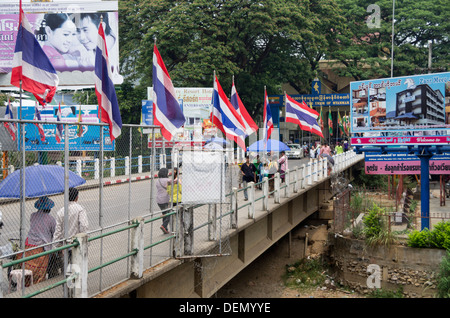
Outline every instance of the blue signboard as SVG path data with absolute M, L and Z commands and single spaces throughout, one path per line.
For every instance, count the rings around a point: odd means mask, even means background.
M 58 106 L 49 105 L 45 108 L 40 108 L 41 120 L 49 122 L 49 124 L 42 124 L 45 135 L 45 141 L 41 139 L 37 125 L 31 124 L 26 124 L 25 129 L 25 150 L 30 151 L 60 151 L 64 150 L 64 129 L 63 132 L 63 138 L 59 144 L 56 139 L 56 114 Z M 68 129 L 69 135 L 69 149 L 72 151 L 100 151 L 100 126 L 86 125 L 82 125 L 82 131 L 79 136 L 76 124 L 78 120 L 80 110 L 80 106 L 71 105 L 71 106 L 65 105 L 61 107 L 61 121 L 64 122 L 74 123 L 74 125 L 69 125 Z M 81 115 L 83 123 L 99 123 L 98 116 L 98 105 L 81 105 Z M 109 127 L 103 127 L 104 131 L 104 140 L 103 147 L 104 151 L 114 151 L 115 141 L 111 142 L 109 134 Z M 22 118 L 25 120 L 35 120 L 35 106 L 22 106 Z M 19 127 L 18 132 L 20 141 L 21 128 Z M 21 146 L 21 142 L 18 142 L 19 151 Z
M 142 100 L 142 108 L 141 112 L 142 124 L 147 125 L 153 125 L 153 102 L 150 100 Z

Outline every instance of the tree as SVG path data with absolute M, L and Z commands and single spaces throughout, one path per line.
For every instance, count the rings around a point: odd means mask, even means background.
M 339 68 L 339 74 L 343 76 L 349 76 L 357 80 L 381 77 L 390 77 L 391 71 L 392 16 L 393 0 L 376 1 L 376 6 L 372 5 L 373 1 L 353 0 L 337 0 L 347 21 L 347 31 L 340 36 L 341 45 L 340 50 L 331 51 L 329 56 L 345 66 Z M 433 68 L 438 71 L 445 71 L 448 67 L 450 60 L 448 53 L 450 46 L 448 37 L 449 33 L 449 13 L 448 0 L 430 0 L 420 1 L 405 0 L 395 1 L 394 24 L 394 63 L 393 76 L 413 75 L 428 67 L 428 42 L 433 41 Z
M 249 0 L 187 0 L 181 1 L 163 0 L 121 0 L 119 4 L 121 19 L 120 25 L 121 39 L 121 62 L 124 74 L 129 74 L 130 78 L 144 86 L 151 86 L 152 64 L 152 48 L 155 40 L 175 86 L 190 86 L 211 87 L 213 83 L 213 75 L 215 71 L 224 89 L 230 87 L 233 75 L 237 89 L 250 114 L 254 117 L 262 117 L 264 85 L 270 94 L 282 94 L 281 87 L 282 83 L 289 83 L 300 92 L 308 92 L 311 81 L 316 74 L 318 62 L 326 53 L 330 46 L 336 46 L 336 20 L 339 24 L 344 21 L 334 0 L 313 1 L 301 0 L 278 1 L 274 0 L 253 1 Z

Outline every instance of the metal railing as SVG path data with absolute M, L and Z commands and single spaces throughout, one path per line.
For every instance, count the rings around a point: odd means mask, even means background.
M 139 189 L 144 188 L 151 194 L 144 199 L 148 202 L 145 207 L 140 206 L 134 201 L 140 196 L 132 183 L 132 167 L 139 170 L 140 163 L 134 165 L 129 162 L 128 179 L 127 212 L 122 221 L 109 220 L 105 222 L 108 215 L 118 207 L 107 207 L 106 202 L 110 196 L 118 196 L 125 192 L 126 188 L 115 190 L 104 186 L 105 182 L 102 169 L 99 169 L 98 196 L 98 223 L 86 233 L 81 233 L 73 237 L 66 236 L 62 241 L 46 244 L 63 243 L 61 247 L 53 248 L 29 256 L 25 254 L 34 248 L 25 249 L 25 233 L 27 227 L 21 218 L 20 230 L 21 236 L 18 251 L 0 257 L 0 296 L 5 297 L 91 297 L 131 277 L 142 277 L 144 270 L 155 266 L 169 259 L 180 259 L 194 255 L 200 249 L 211 251 L 219 245 L 219 250 L 213 255 L 224 255 L 228 252 L 218 241 L 222 240 L 222 230 L 238 229 L 238 216 L 243 209 L 248 208 L 248 218 L 255 218 L 256 210 L 265 212 L 269 210 L 269 198 L 273 196 L 273 203 L 280 204 L 282 197 L 287 198 L 299 193 L 315 183 L 328 177 L 327 165 L 325 159 L 316 160 L 285 172 L 285 182 L 281 182 L 280 174 L 276 173 L 272 178 L 264 177 L 262 181 L 255 183 L 251 182 L 244 188 L 239 189 L 236 185 L 237 178 L 231 176 L 229 191 L 225 195 L 226 201 L 218 205 L 210 204 L 200 204 L 192 206 L 179 205 L 162 211 L 154 207 L 154 187 L 156 160 L 157 155 L 154 146 L 149 154 L 141 157 L 149 158 L 150 174 L 149 183 L 138 183 Z M 36 284 L 31 282 L 27 285 L 27 273 L 24 263 L 61 253 L 64 257 L 64 267 L 60 274 Z M 334 173 L 341 171 L 362 158 L 351 151 L 335 157 Z M 128 158 L 140 158 L 133 155 L 133 130 L 141 126 L 124 124 L 122 138 L 129 138 L 128 149 Z M 16 202 L 6 201 L 0 208 L 10 208 L 16 215 L 18 207 L 22 213 L 27 209 L 29 199 L 21 196 L 19 207 Z M 157 223 L 167 216 L 171 217 L 172 232 L 167 235 L 155 235 L 159 228 Z M 16 281 L 17 291 L 5 293 L 1 287 L 12 284 L 11 269 L 22 272 Z M 64 168 L 68 171 L 70 166 L 68 141 L 65 141 Z M 104 153 L 100 146 L 99 153 L 100 166 L 109 169 L 103 164 L 110 159 L 104 159 Z M 68 205 L 68 186 L 64 190 L 63 206 L 66 212 Z M 228 173 L 238 172 L 239 168 L 237 164 L 230 163 Z M 248 191 L 248 202 L 242 203 L 241 199 L 244 190 Z M 22 162 L 21 166 L 26 166 L 25 151 L 20 151 Z M 35 121 L 15 121 L 24 124 L 35 124 Z M 125 153 L 124 149 L 116 149 L 111 157 L 119 152 Z M 269 192 L 269 181 L 274 183 L 274 189 Z M 158 127 L 150 126 L 154 135 Z M 218 206 L 225 208 L 217 215 Z M 256 204 L 261 201 L 261 209 L 257 209 Z M 223 222 L 223 227 L 217 228 L 218 222 Z M 260 187 L 262 191 L 260 195 L 255 195 Z M 194 224 L 193 218 L 194 212 L 196 216 Z M 23 137 L 19 142 L 25 143 Z M 89 196 L 97 196 L 95 192 Z M 98 282 L 98 287 L 93 286 Z

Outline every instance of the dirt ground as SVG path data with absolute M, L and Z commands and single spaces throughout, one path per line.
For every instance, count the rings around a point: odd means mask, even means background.
M 332 281 L 328 281 L 328 286 L 323 286 L 315 287 L 309 290 L 299 289 L 292 289 L 284 286 L 282 276 L 286 271 L 286 265 L 290 265 L 296 262 L 305 256 L 305 234 L 308 233 L 308 239 L 309 243 L 306 255 L 310 257 L 316 257 L 324 251 L 326 243 L 327 231 L 327 225 L 323 224 L 310 225 L 301 225 L 292 231 L 290 254 L 289 256 L 289 241 L 287 236 L 276 243 L 267 251 L 229 282 L 220 290 L 216 294 L 216 298 L 365 298 L 363 296 L 351 291 L 342 289 L 334 285 Z

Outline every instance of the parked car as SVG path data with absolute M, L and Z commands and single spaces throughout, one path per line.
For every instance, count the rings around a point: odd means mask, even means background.
M 285 152 L 288 158 L 299 159 L 303 158 L 303 150 L 300 144 L 287 144 L 287 146 L 291 149 Z

